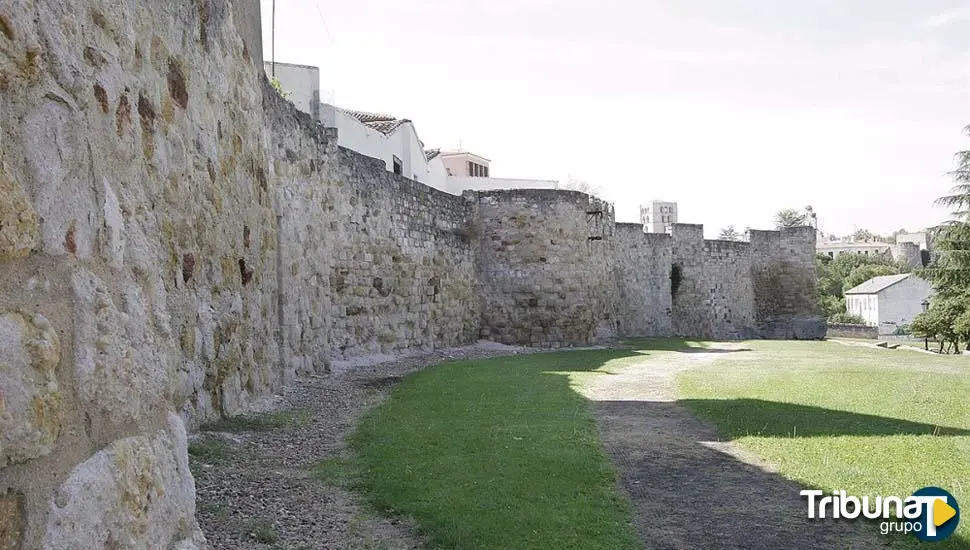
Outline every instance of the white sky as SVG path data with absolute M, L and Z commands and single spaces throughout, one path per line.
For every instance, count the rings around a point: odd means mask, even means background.
M 568 173 L 600 188 L 605 199 L 615 202 L 618 221 L 638 221 L 638 205 L 652 199 L 677 200 L 682 223 L 703 223 L 708 237 L 724 226 L 771 228 L 774 211 L 813 205 L 825 233 L 847 234 L 858 227 L 885 234 L 902 227 L 913 230 L 940 222 L 948 213 L 931 205 L 953 183 L 943 174 L 953 168 L 953 153 L 970 145 L 960 130 L 970 122 L 970 0 L 410 0 L 276 0 L 275 60 L 320 67 L 322 98 L 343 107 L 387 113 L 413 120 L 426 147 L 463 148 L 491 159 L 492 176 L 566 180 Z M 271 0 L 262 0 L 264 59 L 271 58 Z

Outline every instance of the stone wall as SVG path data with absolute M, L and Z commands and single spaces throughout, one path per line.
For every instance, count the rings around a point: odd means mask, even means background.
M 909 242 L 902 242 L 890 246 L 890 255 L 893 261 L 904 263 L 909 266 L 917 269 L 923 267 L 922 259 L 922 255 L 920 247 L 917 243 Z
M 332 359 L 458 345 L 483 337 L 502 342 L 557 347 L 606 341 L 615 336 L 737 337 L 752 311 L 757 336 L 800 336 L 794 325 L 812 312 L 814 233 L 762 234 L 748 246 L 703 241 L 699 235 L 647 235 L 614 222 L 613 207 L 579 192 L 547 190 L 489 191 L 455 197 L 389 173 L 380 162 L 337 147 L 334 134 L 278 96 L 261 73 L 256 0 L 101 3 L 91 1 L 19 0 L 0 4 L 0 261 L 0 548 L 199 547 L 204 542 L 194 518 L 194 488 L 186 457 L 186 427 L 247 410 L 305 373 L 326 372 Z M 681 265 L 680 288 L 671 293 L 672 264 Z
M 671 269 L 672 244 L 670 235 L 655 233 L 644 233 L 642 224 L 617 223 L 612 243 L 614 276 L 617 286 L 617 331 L 623 337 L 660 337 L 673 335 L 672 322 Z
M 601 342 L 616 335 L 616 289 L 611 270 L 614 213 L 610 205 L 579 192 L 550 190 L 510 190 L 503 191 L 467 192 L 464 196 L 471 202 L 475 212 L 474 230 L 479 240 L 479 262 L 484 298 L 480 329 L 482 338 L 505 343 L 554 347 Z
M 0 4 L 0 184 L 4 196 L 0 210 L 0 405 L 3 428 L 0 452 L 0 546 L 6 548 L 195 547 L 203 541 L 194 517 L 194 486 L 187 464 L 185 420 L 236 413 L 279 388 L 276 301 L 277 224 L 265 171 L 268 139 L 260 74 L 234 28 L 231 6 L 226 1 L 101 3 L 39 0 Z
M 672 230 L 673 250 L 672 267 L 676 288 L 673 292 L 673 334 L 684 337 L 723 339 L 745 338 L 751 335 L 753 324 L 753 292 L 751 274 L 751 260 L 748 243 L 742 242 L 703 240 L 703 225 L 674 224 Z
M 815 250 L 815 230 L 810 227 L 800 227 L 774 231 L 749 231 L 752 257 L 752 282 L 754 289 L 754 306 L 756 329 L 754 336 L 761 338 L 786 339 L 819 339 L 825 337 L 826 327 L 825 319 L 819 314 L 816 295 L 816 280 L 814 268 Z
M 827 332 L 826 337 L 831 338 L 836 337 L 849 338 L 878 339 L 878 327 L 857 324 L 831 323 L 827 325 Z

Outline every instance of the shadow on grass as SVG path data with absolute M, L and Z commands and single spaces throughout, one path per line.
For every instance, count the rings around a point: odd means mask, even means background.
M 732 438 L 749 436 L 790 438 L 794 437 L 863 436 L 919 435 L 960 436 L 970 435 L 970 430 L 923 423 L 894 418 L 788 403 L 743 398 L 739 399 L 683 399 L 677 403 L 710 418 L 716 418 L 722 424 L 725 433 Z
M 751 352 L 752 348 L 736 347 L 738 342 L 698 341 L 664 338 L 654 339 L 637 339 L 624 341 L 624 345 L 643 352 L 656 351 L 671 351 L 683 353 L 712 353 L 717 354 L 724 353 Z
M 621 482 L 636 512 L 635 521 L 640 536 L 654 548 L 744 548 L 748 549 L 883 548 L 910 548 L 918 545 L 911 535 L 881 536 L 878 525 L 862 520 L 829 519 L 813 520 L 807 518 L 807 500 L 798 493 L 806 487 L 754 462 L 723 438 L 715 427 L 696 417 L 676 402 L 602 401 L 593 403 L 604 447 L 621 473 Z M 970 548 L 970 543 L 958 535 L 934 547 L 949 550 Z

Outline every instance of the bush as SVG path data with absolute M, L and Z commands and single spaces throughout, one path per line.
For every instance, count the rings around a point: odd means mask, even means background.
M 829 317 L 828 321 L 832 323 L 865 325 L 866 321 L 860 316 L 843 312 L 839 312 Z

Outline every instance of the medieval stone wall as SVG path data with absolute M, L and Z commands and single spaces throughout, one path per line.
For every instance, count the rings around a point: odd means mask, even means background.
M 755 291 L 754 295 L 755 337 L 782 339 L 792 338 L 805 339 L 821 338 L 825 336 L 825 323 L 818 313 L 815 291 L 817 282 L 814 271 L 815 247 L 815 230 L 810 227 L 800 227 L 774 231 L 749 231 L 752 260 L 751 278 Z
M 660 337 L 673 335 L 671 280 L 672 246 L 670 234 L 644 233 L 642 224 L 618 223 L 612 242 L 614 277 L 617 287 L 617 330 L 620 335 L 626 337 Z
M 611 242 L 615 216 L 609 205 L 580 192 L 548 190 L 515 190 L 508 191 L 470 192 L 465 194 L 476 210 L 475 228 L 480 241 L 479 262 L 484 298 L 480 329 L 482 338 L 506 343 L 554 347 L 600 342 L 616 335 L 615 316 L 616 292 L 612 276 Z
M 203 540 L 194 517 L 194 486 L 187 464 L 185 418 L 231 414 L 277 389 L 276 220 L 265 175 L 267 137 L 259 75 L 235 31 L 228 2 L 67 2 L 41 0 L 0 3 L 0 228 L 0 425 L 0 548 L 197 547 Z
M 703 240 L 703 227 L 699 225 L 674 224 L 672 231 L 673 249 L 672 267 L 677 288 L 673 292 L 673 334 L 684 337 L 723 339 L 737 339 L 751 336 L 754 323 L 754 306 L 749 245 L 745 242 Z

